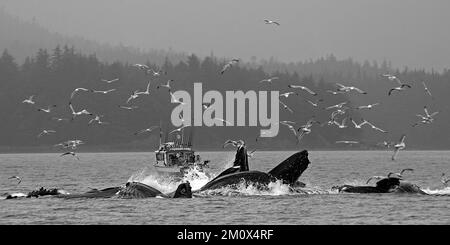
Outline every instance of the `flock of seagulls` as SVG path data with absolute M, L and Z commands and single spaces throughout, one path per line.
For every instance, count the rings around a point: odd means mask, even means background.
M 330 112 L 330 119 L 323 123 L 318 122 L 312 119 L 305 124 L 295 128 L 295 122 L 289 123 L 279 123 L 288 127 L 297 140 L 297 144 L 301 141 L 304 136 L 311 133 L 313 124 L 317 122 L 321 127 L 326 126 L 334 126 L 338 129 L 345 129 L 351 127 L 357 129 L 361 129 L 364 127 L 368 127 L 376 132 L 385 134 L 390 133 L 386 130 L 381 128 L 368 120 L 363 119 L 358 123 L 350 116 L 345 115 L 352 110 L 373 110 L 382 103 L 378 102 L 365 105 L 350 107 L 349 101 L 345 101 L 338 103 L 321 108 Z M 299 96 L 301 91 L 305 91 L 308 95 L 317 96 L 319 94 L 305 86 L 297 84 L 291 84 L 287 86 L 294 91 L 285 92 L 280 94 L 280 107 L 292 114 L 297 112 L 285 102 L 281 100 L 294 96 Z M 342 83 L 335 83 L 336 89 L 325 91 L 333 95 L 338 95 L 348 93 L 354 91 L 362 95 L 368 94 L 367 92 L 355 86 Z M 405 141 L 406 135 L 402 135 L 398 142 L 385 142 L 375 144 L 387 148 L 393 148 L 393 154 L 390 160 L 395 161 L 400 150 L 406 149 L 406 145 Z M 389 74 L 382 74 L 382 76 L 393 82 L 397 83 L 398 87 L 391 88 L 388 92 L 388 96 L 392 96 L 394 91 L 404 91 L 413 86 L 409 84 L 401 81 L 397 76 Z M 434 122 L 436 116 L 439 112 L 429 112 L 426 106 L 424 106 L 424 115 L 417 114 L 419 121 L 412 125 L 414 127 L 423 124 L 430 124 Z M 317 109 L 320 109 L 320 105 L 324 103 L 324 99 L 317 99 L 315 102 L 309 99 L 301 98 Z M 353 140 L 338 140 L 337 144 L 363 144 L 365 143 Z M 258 82 L 261 83 L 266 82 L 271 83 L 279 77 L 269 77 Z M 430 90 L 424 82 L 422 82 L 425 92 L 429 97 L 433 98 Z
M 79 93 L 86 93 L 106 95 L 118 90 L 115 88 L 104 90 L 100 90 L 78 87 L 71 92 L 68 107 L 71 115 L 70 119 L 62 117 L 54 116 L 51 119 L 57 122 L 68 122 L 73 121 L 77 118 L 82 116 L 91 117 L 87 124 L 88 125 L 106 125 L 111 123 L 103 120 L 104 115 L 98 115 L 91 112 L 85 108 L 76 108 L 72 101 Z M 76 139 L 69 140 L 54 145 L 54 147 L 60 147 L 66 150 L 59 156 L 71 156 L 79 160 L 80 159 L 75 151 L 79 145 L 84 144 L 86 142 Z M 137 90 L 136 89 L 126 101 L 126 105 L 119 105 L 118 108 L 126 110 L 133 110 L 139 107 L 134 105 L 128 105 L 134 100 L 141 96 L 150 95 L 151 91 L 150 92 L 151 79 L 147 85 L 145 91 Z M 157 77 L 168 74 L 167 72 L 160 70 L 152 70 L 149 66 L 141 64 L 134 64 L 132 66 L 144 71 L 146 75 L 150 75 L 153 77 Z M 183 102 L 176 100 L 171 92 L 171 88 L 170 83 L 175 81 L 171 79 L 164 84 L 159 84 L 156 88 L 167 88 L 171 97 L 172 101 L 183 104 Z M 39 138 L 57 133 L 54 129 L 44 129 L 36 136 Z M 35 99 L 36 95 L 32 95 L 22 101 L 23 104 L 35 105 L 36 103 Z M 37 111 L 51 114 L 56 105 L 51 105 L 44 108 L 37 108 Z M 137 135 L 151 132 L 155 129 L 160 127 L 158 126 L 153 126 L 139 131 L 134 134 Z M 117 78 L 112 79 L 102 79 L 99 81 L 109 84 L 117 83 L 121 79 Z M 181 127 L 170 132 L 172 133 L 181 131 L 184 127 Z
M 364 119 L 358 124 L 350 117 L 343 117 L 340 123 L 337 121 L 338 117 L 346 114 L 348 110 L 352 109 L 361 110 L 365 109 L 370 110 L 381 103 L 358 106 L 353 108 L 346 106 L 349 102 L 345 101 L 334 105 L 330 105 L 322 109 L 332 110 L 329 122 L 321 123 L 312 118 L 298 128 L 295 127 L 296 122 L 288 121 L 280 121 L 279 123 L 287 127 L 297 139 L 297 145 L 301 141 L 304 136 L 311 133 L 313 125 L 317 124 L 321 126 L 335 126 L 339 129 L 343 129 L 348 128 L 347 121 L 350 119 L 355 129 L 361 129 L 365 124 L 377 131 L 383 133 L 387 132 Z M 110 123 L 101 121 L 102 115 L 95 115 L 86 109 L 76 111 L 72 104 L 72 100 L 79 92 L 90 92 L 94 94 L 108 94 L 117 90 L 115 89 L 103 90 L 105 91 L 84 88 L 80 87 L 73 90 L 70 96 L 69 106 L 72 116 L 71 121 L 80 116 L 94 116 L 87 124 L 96 123 L 100 125 Z M 151 81 L 149 81 L 145 91 L 134 90 L 126 101 L 126 105 L 119 105 L 118 108 L 126 110 L 136 110 L 138 106 L 128 104 L 142 95 L 151 95 L 150 87 Z M 353 91 L 365 95 L 367 92 L 354 86 L 336 83 L 336 90 L 328 90 L 325 92 L 335 95 L 347 93 Z M 59 155 L 64 156 L 70 155 L 79 159 L 74 150 L 81 144 L 85 143 L 80 140 L 69 140 L 53 146 L 60 146 L 64 149 L 72 149 Z M 404 83 L 395 75 L 387 74 L 382 74 L 390 81 L 395 81 L 399 86 L 391 88 L 388 92 L 388 96 L 392 96 L 395 91 L 399 92 L 404 91 L 412 87 L 410 84 Z M 406 149 L 405 139 L 407 135 L 402 135 L 398 143 L 385 142 L 377 144 L 387 148 L 394 147 L 394 152 L 391 159 L 394 161 L 400 150 Z M 148 65 L 140 64 L 131 65 L 142 71 L 147 75 L 157 77 L 168 74 L 164 71 L 151 69 Z M 414 127 L 420 124 L 431 124 L 434 120 L 434 116 L 440 112 L 429 113 L 426 106 L 424 108 L 425 115 L 417 114 L 420 120 L 413 125 Z M 175 80 L 170 79 L 164 84 L 159 84 L 156 89 L 163 88 L 167 88 L 173 103 L 178 103 L 183 104 L 183 102 L 176 99 L 171 92 L 172 88 L 170 83 Z M 234 58 L 227 62 L 219 72 L 221 76 L 228 70 L 240 62 L 240 59 Z M 287 87 L 296 90 L 304 91 L 313 96 L 317 96 L 319 94 L 304 86 L 297 84 L 292 84 Z M 148 128 L 140 130 L 133 134 L 138 135 L 152 132 L 161 126 L 152 126 Z M 229 140 L 224 143 L 224 147 L 230 144 L 236 147 L 239 147 L 245 144 L 242 140 L 236 141 Z M 311 100 L 303 99 L 312 106 L 319 109 L 319 103 L 323 103 L 323 99 Z M 34 101 L 35 95 L 32 95 L 22 101 L 22 103 L 33 105 L 37 102 Z M 335 142 L 338 144 L 359 144 L 362 142 L 351 140 L 341 140 Z M 292 114 L 296 112 L 280 99 L 280 106 Z M 57 105 L 51 105 L 46 108 L 38 108 L 37 110 L 41 112 L 50 113 Z M 39 137 L 56 133 L 56 130 L 46 129 L 37 135 Z M 259 81 L 259 83 L 271 83 L 279 79 L 279 77 L 270 77 Z M 293 95 L 299 95 L 298 92 L 292 91 L 280 94 L 280 97 L 288 98 Z M 119 78 L 112 79 L 100 79 L 103 83 L 110 84 L 118 82 Z M 272 20 L 265 19 L 264 24 L 280 26 L 279 22 Z M 414 171 L 411 169 L 404 169 L 399 173 L 389 173 L 388 176 L 395 175 L 400 178 L 405 171 Z M 425 82 L 422 82 L 425 91 L 428 96 L 433 97 Z M 441 182 L 446 185 L 450 181 L 443 172 Z M 66 118 L 52 117 L 52 119 L 61 122 L 70 120 Z M 169 132 L 169 134 L 183 130 L 187 126 L 183 126 Z M 229 122 L 220 118 L 213 119 L 226 124 L 233 125 Z M 17 176 L 13 176 L 9 179 L 17 179 L 19 184 L 22 180 Z M 367 182 L 372 179 L 381 178 L 385 178 L 380 176 L 373 176 Z M 211 105 L 203 104 L 203 108 L 206 109 Z M 256 149 L 249 154 L 250 158 Z

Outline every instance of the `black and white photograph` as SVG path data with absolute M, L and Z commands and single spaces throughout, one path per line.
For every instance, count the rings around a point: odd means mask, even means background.
M 201 242 L 220 240 L 278 240 L 281 235 L 280 226 L 329 225 L 450 225 L 450 5 L 449 0 L 320 0 L 254 0 L 232 1 L 204 0 L 0 0 L 0 225 L 143 225 L 179 227 L 168 235 L 172 240 L 195 240 Z M 201 227 L 215 227 L 217 232 L 201 231 Z M 247 225 L 245 232 L 236 228 Z

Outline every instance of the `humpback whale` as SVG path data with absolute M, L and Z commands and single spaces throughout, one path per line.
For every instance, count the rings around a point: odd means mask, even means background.
M 340 192 L 353 193 L 412 193 L 423 194 L 427 195 L 428 194 L 421 190 L 419 186 L 411 183 L 401 181 L 401 179 L 396 177 L 388 177 L 378 181 L 375 186 L 353 186 L 349 185 L 335 186 L 331 189 L 336 189 Z
M 68 194 L 68 192 L 56 188 L 50 189 L 46 189 L 42 187 L 40 189 L 32 191 L 26 194 L 20 193 L 14 193 L 7 195 L 5 199 L 27 198 L 35 197 L 37 198 L 41 196 L 49 196 L 64 195 Z
M 250 171 L 249 170 L 247 149 L 244 143 L 238 147 L 238 148 L 236 152 L 235 159 L 233 163 L 233 166 L 225 170 L 218 175 L 212 180 L 209 182 L 211 182 L 223 176 L 238 172 Z
M 245 147 L 244 145 L 242 148 L 238 149 L 236 156 L 235 164 L 239 164 L 238 166 L 234 166 L 224 171 L 215 178 L 196 191 L 202 192 L 201 191 L 216 189 L 241 183 L 242 181 L 249 182 L 256 184 L 261 187 L 266 187 L 270 182 L 274 182 L 280 179 L 285 184 L 292 186 L 303 186 L 296 181 L 306 169 L 310 163 L 308 156 L 308 152 L 305 150 L 296 153 L 291 156 L 267 173 L 259 171 L 248 171 L 248 160 Z
M 138 182 L 129 182 L 124 185 L 126 186 L 113 187 L 107 188 L 100 190 L 95 189 L 85 193 L 81 194 L 63 195 L 59 197 L 71 199 L 72 198 L 110 198 L 115 196 L 121 198 L 148 198 L 153 197 L 178 198 L 192 198 L 192 193 L 190 183 L 188 182 L 180 184 L 175 191 L 171 193 L 165 194 L 158 190 L 152 187 L 142 183 Z
M 175 191 L 171 193 L 165 194 L 154 188 L 145 184 L 138 182 L 129 182 L 124 185 L 126 186 L 111 187 L 99 190 L 97 189 L 93 189 L 85 193 L 77 194 L 70 194 L 65 191 L 57 189 L 46 189 L 42 187 L 40 189 L 30 192 L 26 195 L 21 193 L 17 193 L 8 195 L 5 199 L 12 199 L 25 197 L 28 198 L 32 197 L 51 196 L 62 198 L 70 199 L 77 198 L 109 198 L 113 197 L 126 198 L 130 199 L 133 198 L 147 198 L 151 197 L 180 198 L 192 198 L 192 193 L 190 183 L 188 182 L 180 184 Z

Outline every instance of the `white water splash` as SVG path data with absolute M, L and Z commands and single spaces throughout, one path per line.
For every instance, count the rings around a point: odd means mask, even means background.
M 189 169 L 185 175 L 184 175 L 182 180 L 180 183 L 189 181 L 189 182 L 193 191 L 201 188 L 202 187 L 212 179 L 214 177 L 209 176 L 197 166 L 193 166 L 195 167 Z
M 429 189 L 431 188 L 421 189 L 426 193 L 432 195 L 450 195 L 450 187 L 446 187 L 442 189 Z
M 199 189 L 212 179 L 212 178 L 202 171 L 199 167 L 195 166 L 195 167 L 189 169 L 183 177 L 172 176 L 164 175 L 160 175 L 159 173 L 150 171 L 147 167 L 135 173 L 129 178 L 127 182 L 139 182 L 160 190 L 163 193 L 168 193 L 172 192 L 176 190 L 179 184 L 189 181 L 190 184 L 193 190 Z
M 288 195 L 293 193 L 288 185 L 282 183 L 282 181 L 278 181 L 269 183 L 266 187 L 261 188 L 259 184 L 243 181 L 238 184 L 230 186 L 226 186 L 221 188 L 210 190 L 203 191 L 199 195 L 203 196 L 203 195 L 207 196 L 211 195 L 230 196 L 273 196 Z

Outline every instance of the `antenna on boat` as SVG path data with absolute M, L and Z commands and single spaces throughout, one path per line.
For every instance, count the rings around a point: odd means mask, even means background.
M 162 123 L 160 119 L 160 123 L 159 130 L 160 130 L 159 135 L 159 144 L 161 147 L 162 141 Z
M 196 127 L 191 127 L 190 130 L 190 134 L 188 144 L 189 147 L 193 146 L 192 145 L 193 140 L 193 136 L 194 128 Z

